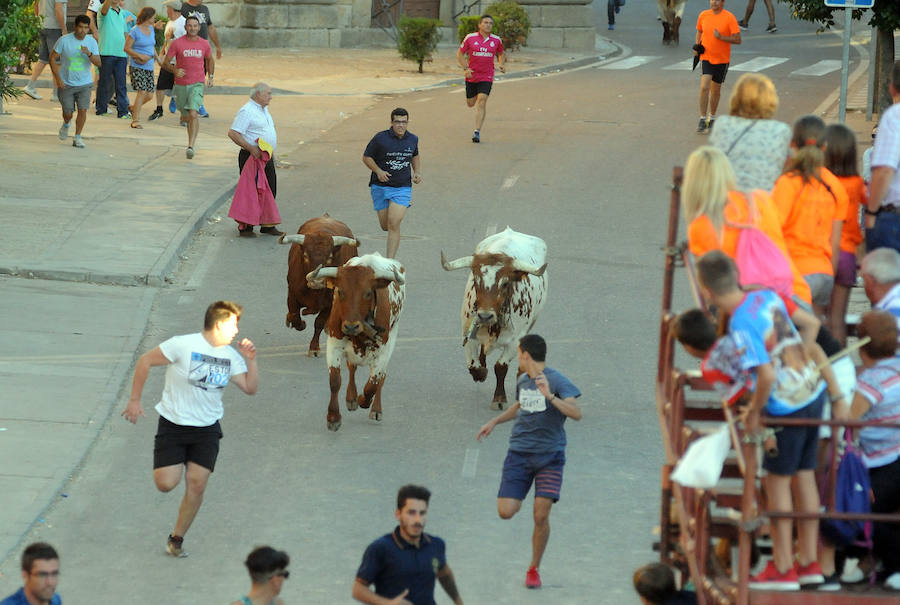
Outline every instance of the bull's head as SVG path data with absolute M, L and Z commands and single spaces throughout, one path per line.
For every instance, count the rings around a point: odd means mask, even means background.
M 392 267 L 391 274 L 362 265 L 345 265 L 340 267 L 321 267 L 307 274 L 307 281 L 324 279 L 326 286 L 335 292 L 331 316 L 340 318 L 340 330 L 347 336 L 365 335 L 373 339 L 380 331 L 375 324 L 375 316 L 379 290 L 388 287 L 392 281 L 402 285 L 406 282 L 404 276 Z
M 548 264 L 537 267 L 518 259 L 514 259 L 504 254 L 479 254 L 464 257 L 448 262 L 441 251 L 441 260 L 443 268 L 448 271 L 470 267 L 472 271 L 476 302 L 476 324 L 487 325 L 494 325 L 509 300 L 514 284 L 529 275 L 542 276 Z
M 299 244 L 303 252 L 303 267 L 334 266 L 338 257 L 339 247 L 344 245 L 359 246 L 358 241 L 349 237 L 315 233 L 307 234 L 282 235 L 279 239 L 280 244 Z M 308 282 L 309 288 L 325 288 L 323 281 L 319 280 L 315 282 Z

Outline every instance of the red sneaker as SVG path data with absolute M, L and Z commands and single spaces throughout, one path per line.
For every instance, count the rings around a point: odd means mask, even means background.
M 532 589 L 541 587 L 541 581 L 540 576 L 536 567 L 532 566 L 528 570 L 526 574 L 526 578 L 525 583 L 526 587 Z
M 787 591 L 800 590 L 800 585 L 796 570 L 792 565 L 785 573 L 779 573 L 772 560 L 770 560 L 763 571 L 755 576 L 751 576 L 749 586 L 752 589 L 761 589 Z
M 820 566 L 817 561 L 813 561 L 805 566 L 796 565 L 796 571 L 799 583 L 802 586 L 816 585 L 825 583 L 825 578 Z

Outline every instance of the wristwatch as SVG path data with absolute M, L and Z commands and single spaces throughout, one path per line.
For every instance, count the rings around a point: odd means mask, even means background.
M 864 211 L 866 215 L 872 216 L 876 216 L 880 214 L 881 212 L 881 208 L 875 211 L 870 210 L 867 206 Z

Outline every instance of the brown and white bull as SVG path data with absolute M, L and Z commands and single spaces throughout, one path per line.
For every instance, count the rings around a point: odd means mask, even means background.
M 349 227 L 344 223 L 331 217 L 327 214 L 308 220 L 299 229 L 297 234 L 281 236 L 278 243 L 291 244 L 288 262 L 287 285 L 288 284 L 286 326 L 301 331 L 307 326 L 301 316 L 316 314 L 313 334 L 309 345 L 308 356 L 316 357 L 320 355 L 319 338 L 332 307 L 332 291 L 324 287 L 324 283 L 308 283 L 307 274 L 319 267 L 338 267 L 357 254 L 358 243 Z
M 399 262 L 376 253 L 352 258 L 339 267 L 319 268 L 307 276 L 310 281 L 324 279 L 326 285 L 334 294 L 331 313 L 326 324 L 327 339 L 326 354 L 331 392 L 327 415 L 328 430 L 337 431 L 342 424 L 338 395 L 341 384 L 341 367 L 346 361 L 349 372 L 346 399 L 347 410 L 354 411 L 357 407 L 370 408 L 369 418 L 378 421 L 382 419 L 381 391 L 385 380 L 387 366 L 397 341 L 397 325 L 405 297 L 405 270 Z M 362 394 L 356 394 L 355 371 L 358 365 L 368 365 L 370 369 L 369 377 Z
M 545 241 L 537 237 L 517 232 L 508 227 L 504 231 L 486 238 L 477 245 L 474 255 L 447 262 L 442 251 L 441 262 L 446 271 L 469 268 L 470 272 L 463 299 L 461 316 L 463 341 L 469 371 L 476 382 L 485 381 L 487 374 L 486 357 L 495 348 L 500 349 L 500 356 L 494 366 L 496 385 L 491 407 L 502 410 L 507 402 L 504 382 L 510 362 L 516 358 L 518 340 L 531 330 L 547 296 L 548 284 Z

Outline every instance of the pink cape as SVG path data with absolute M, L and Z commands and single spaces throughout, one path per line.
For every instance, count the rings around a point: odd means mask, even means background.
M 265 167 L 270 157 L 268 152 L 262 151 L 262 158 L 256 158 L 251 155 L 246 161 L 237 185 L 228 216 L 240 223 L 251 225 L 274 225 L 282 222 L 275 200 L 265 175 Z

